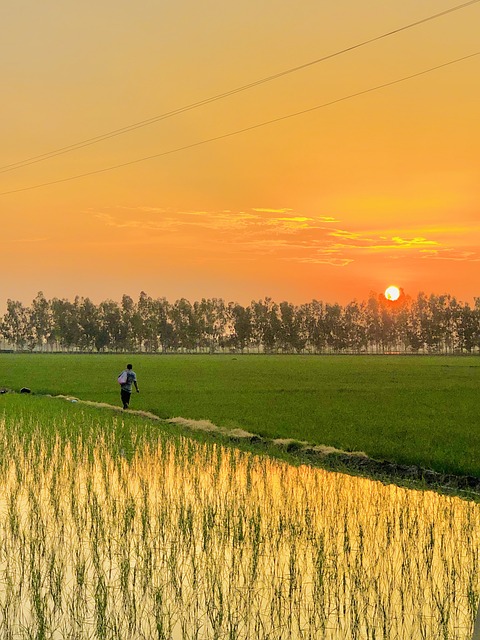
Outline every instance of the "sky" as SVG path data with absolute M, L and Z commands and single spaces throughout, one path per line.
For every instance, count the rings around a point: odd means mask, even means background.
M 362 43 L 461 4 L 452 0 L 353 1 L 284 0 L 202 1 L 109 0 L 80 2 L 72 0 L 2 0 L 0 14 L 1 95 L 0 104 L 0 246 L 3 265 L 0 306 L 10 297 L 28 303 L 42 290 L 47 298 L 85 296 L 97 302 L 145 292 L 153 297 L 198 299 L 216 297 L 245 304 L 266 296 L 299 304 L 313 299 L 345 303 L 398 284 L 408 295 L 449 293 L 468 303 L 480 294 L 480 250 L 480 55 L 383 88 L 378 87 L 479 52 L 480 2 L 256 86 L 82 148 L 28 164 L 22 162 L 175 111 Z

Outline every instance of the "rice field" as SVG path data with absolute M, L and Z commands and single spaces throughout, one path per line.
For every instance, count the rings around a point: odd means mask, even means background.
M 0 404 L 0 635 L 1 639 L 197 639 L 294 639 L 359 640 L 400 639 L 470 639 L 480 588 L 480 509 L 477 503 L 430 492 L 419 492 L 305 466 L 291 466 L 285 462 L 163 431 L 135 418 L 70 406 L 60 409 L 60 400 L 37 399 L 35 403 L 19 398 Z
M 118 405 L 120 401 L 117 376 L 131 359 L 138 378 L 141 393 L 133 395 L 131 408 L 152 412 L 162 418 L 180 417 L 197 420 L 209 420 L 219 426 L 231 429 L 240 428 L 267 438 L 291 438 L 350 451 L 364 451 L 369 457 L 432 469 L 441 473 L 480 476 L 480 431 L 474 427 L 478 421 L 478 391 L 480 384 L 480 358 L 476 356 L 337 356 L 229 356 L 173 355 L 169 356 L 96 354 L 0 354 L 1 385 L 18 391 L 26 385 L 36 394 L 71 395 L 81 399 Z

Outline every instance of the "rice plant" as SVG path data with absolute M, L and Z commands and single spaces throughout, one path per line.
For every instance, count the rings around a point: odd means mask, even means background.
M 281 461 L 182 437 L 135 437 L 135 448 L 128 457 L 120 453 L 111 416 L 106 416 L 91 435 L 46 438 L 41 423 L 5 413 L 0 421 L 0 638 L 73 639 L 276 639 L 469 639 L 479 592 L 480 509 L 476 503 L 428 492 L 419 492 L 304 466 L 293 467 Z M 68 424 L 50 423 L 50 432 L 75 433 L 76 424 Z

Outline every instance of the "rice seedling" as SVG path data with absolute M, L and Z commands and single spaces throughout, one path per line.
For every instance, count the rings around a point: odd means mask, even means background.
M 475 502 L 402 488 L 304 466 L 294 467 L 276 460 L 209 443 L 158 433 L 155 438 L 133 433 L 134 449 L 122 456 L 112 416 L 92 412 L 99 430 L 86 432 L 74 422 L 85 418 L 86 413 L 71 414 L 68 426 L 53 416 L 48 437 L 34 416 L 4 413 L 0 420 L 0 638 L 66 638 L 198 640 L 207 639 L 391 639 L 469 639 L 479 594 L 480 508 Z

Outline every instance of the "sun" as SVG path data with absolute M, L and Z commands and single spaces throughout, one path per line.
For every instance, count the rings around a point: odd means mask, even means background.
M 400 290 L 397 286 L 393 285 L 390 285 L 385 291 L 384 295 L 387 300 L 393 301 L 397 300 L 400 296 Z

